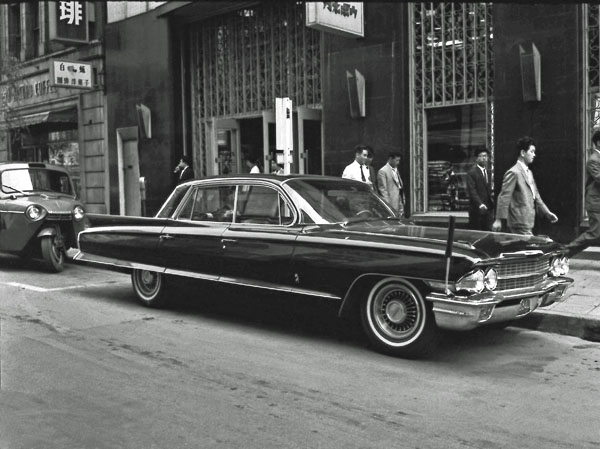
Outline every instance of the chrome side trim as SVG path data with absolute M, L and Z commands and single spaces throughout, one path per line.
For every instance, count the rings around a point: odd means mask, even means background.
M 342 300 L 339 296 L 329 294 L 324 292 L 288 287 L 283 287 L 279 285 L 265 282 L 255 282 L 244 279 L 233 278 L 201 273 L 197 273 L 184 270 L 176 270 L 158 266 L 143 264 L 117 259 L 100 256 L 90 255 L 80 251 L 72 259 L 76 261 L 87 262 L 100 265 L 108 265 L 121 268 L 145 270 L 158 272 L 166 274 L 211 281 L 276 291 L 300 294 L 308 296 L 315 296 L 329 299 Z
M 19 214 L 23 214 L 25 213 L 24 209 L 23 211 L 16 211 L 4 210 L 0 210 L 0 213 L 6 213 Z
M 85 253 L 80 250 L 72 259 L 76 261 L 87 262 L 102 265 L 109 265 L 122 268 L 153 271 L 162 273 L 165 272 L 165 268 L 159 266 L 144 264 L 118 259 L 101 256 L 91 255 Z

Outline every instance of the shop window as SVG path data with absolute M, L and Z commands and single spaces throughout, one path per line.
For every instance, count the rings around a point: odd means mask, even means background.
M 469 205 L 466 177 L 468 170 L 475 164 L 476 152 L 481 149 L 485 149 L 487 140 L 486 105 L 483 103 L 466 105 L 426 109 L 426 140 L 428 211 L 468 211 Z

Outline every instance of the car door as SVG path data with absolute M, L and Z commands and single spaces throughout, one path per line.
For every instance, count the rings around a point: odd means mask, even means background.
M 226 229 L 222 236 L 223 253 L 222 281 L 240 284 L 246 284 L 275 289 L 290 290 L 291 280 L 287 279 L 295 242 L 300 228 L 294 225 L 295 213 L 289 202 L 275 186 L 249 181 L 238 186 L 235 222 Z
M 159 251 L 166 265 L 166 273 L 212 280 L 217 280 L 221 274 L 222 259 L 223 251 L 221 237 L 232 221 L 235 193 L 235 186 L 220 184 L 198 185 L 191 187 L 188 194 L 176 211 L 174 217 L 164 228 L 160 237 Z

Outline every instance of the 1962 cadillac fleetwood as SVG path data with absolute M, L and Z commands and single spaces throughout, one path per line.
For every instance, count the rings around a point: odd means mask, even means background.
M 177 187 L 154 218 L 117 217 L 114 225 L 94 227 L 80 233 L 78 260 L 131 270 L 133 288 L 139 301 L 146 306 L 163 306 L 169 299 L 166 279 L 171 276 L 184 276 L 212 281 L 321 297 L 339 302 L 339 315 L 360 313 L 363 328 L 372 345 L 381 352 L 409 357 L 425 354 L 435 347 L 438 328 L 466 330 L 489 323 L 502 323 L 521 317 L 561 299 L 573 280 L 567 277 L 568 263 L 563 247 L 549 238 L 457 230 L 448 244 L 449 229 L 413 225 L 401 219 L 365 184 L 344 179 L 318 176 L 234 175 L 192 181 Z

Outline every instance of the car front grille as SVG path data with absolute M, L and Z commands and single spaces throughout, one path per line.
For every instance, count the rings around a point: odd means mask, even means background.
M 49 221 L 71 221 L 72 217 L 72 215 L 69 211 L 65 213 L 50 213 L 46 216 L 46 220 Z
M 524 288 L 531 287 L 542 282 L 547 278 L 551 259 L 547 256 L 532 259 L 515 261 L 514 262 L 506 261 L 495 267 L 498 274 L 498 283 L 496 291 L 514 290 Z

